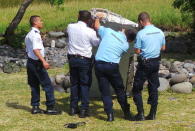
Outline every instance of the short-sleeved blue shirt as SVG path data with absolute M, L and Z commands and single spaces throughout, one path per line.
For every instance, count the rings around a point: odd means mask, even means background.
M 140 49 L 141 51 L 140 55 L 144 57 L 145 58 L 154 58 L 159 57 L 160 53 L 160 51 L 163 45 L 165 45 L 165 38 L 164 34 L 161 30 L 156 27 L 152 25 L 147 25 L 149 26 L 146 26 L 141 30 L 137 33 L 136 39 L 135 43 L 134 48 Z
M 98 33 L 101 38 L 101 42 L 99 46 L 95 57 L 96 61 L 103 61 L 108 62 L 119 63 L 122 55 L 123 53 L 128 51 L 129 45 L 129 44 L 125 35 L 123 32 L 118 32 L 106 27 L 100 26 L 99 30 L 98 28 Z

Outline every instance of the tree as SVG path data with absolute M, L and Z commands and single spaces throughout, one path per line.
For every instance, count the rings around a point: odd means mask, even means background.
M 192 15 L 193 21 L 192 22 L 192 26 L 195 32 L 195 0 L 176 0 L 173 2 L 173 6 L 176 8 L 181 9 L 179 10 L 183 13 L 191 13 Z
M 6 44 L 11 45 L 11 44 L 14 40 L 14 32 L 18 26 L 22 19 L 26 11 L 26 10 L 33 1 L 34 0 L 24 0 L 19 9 L 15 17 L 14 17 L 12 21 L 7 28 L 3 36 L 4 36 Z M 64 3 L 64 0 L 48 0 L 51 4 L 52 5 L 56 5 L 60 6 L 59 5 Z

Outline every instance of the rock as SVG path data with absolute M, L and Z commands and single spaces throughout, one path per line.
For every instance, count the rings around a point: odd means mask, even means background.
M 65 92 L 64 88 L 60 85 L 54 85 L 54 89 L 59 92 Z
M 170 68 L 170 72 L 178 72 L 179 70 L 178 66 L 176 64 L 172 63 Z
M 61 85 L 63 85 L 63 82 L 65 78 L 65 75 L 64 74 L 60 74 L 55 76 L 55 80 L 56 84 Z
M 171 65 L 171 62 L 166 60 L 167 59 L 162 59 L 164 60 L 161 60 L 162 65 L 169 69 L 170 69 Z
M 167 79 L 163 78 L 159 78 L 160 83 L 160 87 L 158 89 L 159 92 L 165 91 L 169 89 L 170 88 L 169 81 Z
M 63 32 L 54 32 L 52 31 L 48 33 L 49 36 L 55 38 L 61 37 L 65 35 Z
M 170 74 L 169 70 L 159 70 L 159 77 L 161 77 L 166 78 L 170 76 Z
M 6 73 L 14 73 L 22 71 L 21 70 L 19 66 L 14 63 L 10 62 L 11 63 L 5 63 L 3 67 L 3 72 Z
M 172 77 L 171 79 L 170 82 L 171 85 L 183 82 L 187 80 L 187 76 L 184 74 L 177 74 L 173 76 Z
M 65 75 L 65 80 L 64 78 L 63 85 L 64 89 L 70 88 L 71 85 L 70 80 L 70 76 L 69 75 Z
M 195 84 L 195 76 L 194 76 L 190 79 L 190 83 Z
M 60 39 L 59 38 L 55 45 L 57 48 L 64 48 L 66 45 L 66 39 L 64 38 Z
M 183 65 L 184 67 L 185 68 L 187 69 L 188 68 L 195 68 L 195 65 L 190 63 L 186 63 Z
M 182 83 L 176 84 L 171 87 L 172 91 L 178 93 L 191 93 L 192 91 L 192 84 L 189 82 L 184 82 Z
M 50 77 L 51 82 L 54 87 L 56 85 L 55 78 L 56 77 Z
M 189 72 L 184 68 L 180 69 L 179 72 L 181 74 L 186 74 L 184 75 L 189 76 Z

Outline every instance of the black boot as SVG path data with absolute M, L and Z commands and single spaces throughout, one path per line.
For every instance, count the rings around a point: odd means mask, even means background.
M 114 117 L 113 113 L 108 113 L 107 116 L 107 121 L 110 122 L 114 121 Z
M 145 120 L 144 113 L 143 106 L 137 106 L 138 114 L 136 116 L 135 114 L 134 121 L 144 121 Z
M 86 109 L 82 109 L 79 114 L 80 119 L 81 118 L 84 118 L 89 116 L 89 111 Z
M 33 106 L 31 112 L 33 114 L 43 114 L 44 112 L 44 110 L 40 109 L 39 106 Z
M 55 109 L 54 105 L 50 105 L 52 106 L 47 106 L 47 110 L 46 110 L 45 114 L 52 115 L 57 115 L 61 114 L 61 112 Z
M 155 120 L 157 108 L 157 106 L 151 106 L 150 112 L 148 116 L 145 117 L 146 120 Z
M 130 105 L 128 103 L 127 106 L 123 108 L 122 108 L 124 115 L 124 119 L 127 120 L 132 120 L 133 119 L 132 115 L 130 111 Z
M 70 109 L 69 115 L 72 116 L 73 116 L 79 113 L 79 109 L 77 108 L 70 108 Z

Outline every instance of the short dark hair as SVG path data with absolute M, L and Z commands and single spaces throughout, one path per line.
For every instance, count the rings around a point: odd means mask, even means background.
M 91 18 L 91 13 L 89 11 L 85 10 L 81 10 L 79 11 L 79 15 L 78 19 L 79 21 L 88 22 Z
M 138 21 L 144 21 L 142 22 L 150 21 L 150 15 L 146 12 L 141 12 L 138 16 Z
M 31 15 L 29 22 L 32 27 L 36 21 L 36 18 L 40 18 L 41 17 L 37 15 L 33 15 L 32 17 Z
M 125 34 L 127 38 L 128 41 L 134 41 L 136 36 L 136 31 L 133 29 L 127 29 L 129 30 L 125 30 Z

